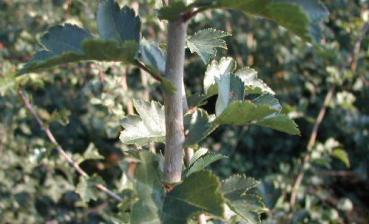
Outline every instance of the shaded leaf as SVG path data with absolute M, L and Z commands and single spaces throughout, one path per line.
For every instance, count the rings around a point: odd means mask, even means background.
M 261 213 L 265 212 L 266 210 L 265 206 L 261 197 L 255 188 L 260 184 L 254 179 L 239 175 L 234 175 L 224 181 L 222 187 L 222 191 L 229 207 L 237 214 L 240 218 L 248 223 L 255 224 L 261 223 L 260 217 Z
M 134 41 L 139 42 L 140 38 L 140 32 L 141 26 L 140 17 L 136 16 L 134 10 L 126 6 L 120 8 L 118 4 L 115 0 L 101 0 L 98 8 L 97 17 L 97 21 L 99 33 L 101 38 L 105 40 L 115 40 L 121 42 L 130 41 Z
M 40 51 L 35 54 L 30 62 L 26 64 L 20 72 L 22 74 L 28 72 L 34 71 L 37 69 L 50 67 L 59 64 L 82 60 L 84 59 L 84 55 L 82 47 L 82 43 L 84 40 L 91 39 L 92 35 L 87 31 L 77 26 L 69 24 L 66 24 L 62 26 L 61 25 L 53 27 L 41 38 L 40 43 L 43 45 L 44 49 Z
M 121 132 L 120 139 L 124 144 L 134 144 L 140 146 L 142 146 L 151 142 L 165 142 L 165 119 L 164 110 L 163 106 L 156 102 L 152 101 L 151 103 L 138 100 L 134 101 L 135 110 L 136 109 L 139 116 L 136 115 L 132 116 L 128 116 L 122 120 L 122 125 L 125 129 Z
M 164 19 L 173 19 L 173 15 L 179 15 L 184 12 L 196 8 L 202 8 L 202 10 L 220 8 L 240 10 L 246 14 L 264 18 L 274 21 L 305 40 L 310 41 L 314 40 L 318 41 L 321 35 L 320 26 L 321 22 L 328 17 L 329 13 L 323 3 L 319 0 L 241 0 L 198 0 L 186 6 L 182 3 L 181 7 L 176 7 L 175 11 L 169 7 L 162 8 L 161 10 L 166 11 L 167 16 L 163 16 Z
M 227 33 L 226 32 L 210 28 L 208 29 L 201 30 L 197 32 L 192 36 L 189 37 L 187 41 L 187 45 L 191 52 L 193 53 L 197 53 L 205 64 L 208 64 L 211 59 L 213 59 L 217 52 L 216 48 L 220 48 L 227 49 L 227 45 L 224 39 L 223 38 L 231 35 Z
M 222 190 L 223 193 L 226 198 L 230 200 L 237 200 L 239 196 L 252 189 L 257 187 L 260 183 L 253 178 L 240 175 L 234 175 L 223 181 Z
M 188 8 L 184 2 L 182 1 L 175 1 L 170 4 L 171 5 L 165 6 L 163 7 L 158 10 L 158 15 L 159 19 L 166 20 L 174 20 L 178 19 L 179 16 L 188 9 Z
M 198 172 L 205 169 L 207 167 L 213 163 L 222 159 L 229 158 L 225 156 L 220 154 L 210 153 L 205 153 L 207 154 L 203 155 L 191 163 L 190 164 L 188 168 L 185 172 L 186 176 L 188 176 L 196 172 Z
M 146 66 L 150 67 L 153 70 L 157 72 L 155 73 L 161 74 L 165 74 L 166 60 L 166 55 L 155 42 L 142 41 L 140 47 L 140 51 L 142 59 Z
M 216 103 L 216 115 L 219 116 L 228 106 L 231 102 L 238 101 L 242 101 L 244 98 L 244 84 L 241 79 L 236 76 L 227 74 L 229 75 L 224 75 L 219 78 L 220 79 L 217 78 L 218 93 L 218 97 Z
M 66 24 L 63 26 L 57 26 L 50 29 L 48 33 L 41 38 L 41 43 L 44 47 L 44 50 L 39 51 L 21 70 L 18 74 L 22 74 L 32 72 L 62 64 L 87 60 L 110 61 L 114 61 L 129 62 L 133 60 L 138 49 L 138 44 L 134 41 L 127 41 L 123 43 L 117 42 L 118 41 L 92 39 L 92 36 L 85 30 L 74 25 Z
M 186 138 L 185 143 L 186 146 L 190 146 L 198 144 L 201 141 L 205 138 L 212 132 L 215 130 L 216 126 L 215 126 L 211 123 L 211 119 L 207 113 L 207 112 L 201 109 L 197 109 L 197 110 L 191 113 L 186 114 L 184 120 Z
M 287 115 L 283 114 L 276 114 L 278 115 L 273 115 L 262 120 L 257 122 L 256 125 L 257 125 L 270 128 L 293 135 L 299 135 L 301 134 L 296 123 L 290 118 Z
M 191 175 L 183 181 L 183 183 L 177 186 L 170 192 L 167 195 L 164 202 L 162 219 L 164 224 L 170 224 L 174 223 L 179 224 L 184 224 L 195 215 L 202 213 L 221 218 L 224 214 L 224 200 L 220 190 L 220 182 L 216 176 L 207 171 L 200 171 Z
M 160 182 L 161 176 L 161 172 L 159 168 L 160 158 L 156 155 L 148 151 L 141 151 L 139 152 L 131 152 L 139 161 L 136 168 L 135 173 L 135 190 L 137 195 L 139 199 L 132 207 L 130 219 L 130 223 L 135 224 L 147 223 L 154 224 L 160 224 L 160 209 L 163 203 L 164 191 Z
M 262 95 L 254 99 L 253 102 L 260 105 L 268 105 L 277 111 L 277 112 L 281 112 L 282 108 L 282 107 L 278 99 L 277 100 L 274 96 L 267 94 L 263 95 Z

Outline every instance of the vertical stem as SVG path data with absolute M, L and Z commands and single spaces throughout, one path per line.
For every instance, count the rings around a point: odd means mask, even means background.
M 165 109 L 166 129 L 165 161 L 164 164 L 164 181 L 169 184 L 181 182 L 181 178 L 183 162 L 183 145 L 185 140 L 183 118 L 183 100 L 184 86 L 183 82 L 185 53 L 185 45 L 187 28 L 187 24 L 181 19 L 170 21 L 168 25 L 168 43 L 167 54 L 166 77 L 175 86 L 176 90 L 174 93 L 164 92 Z

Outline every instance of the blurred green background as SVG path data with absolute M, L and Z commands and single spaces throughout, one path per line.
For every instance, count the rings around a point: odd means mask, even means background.
M 272 224 L 286 223 L 290 217 L 293 223 L 350 223 L 369 224 L 369 51 L 369 2 L 365 0 L 325 0 L 331 14 L 324 26 L 324 37 L 320 46 L 311 46 L 272 22 L 245 16 L 235 11 L 211 11 L 197 16 L 190 24 L 189 35 L 201 29 L 211 27 L 231 33 L 232 37 L 227 38 L 228 50 L 218 52 L 217 58 L 229 55 L 236 58 L 240 66 L 249 66 L 259 71 L 259 76 L 274 89 L 286 112 L 300 125 L 302 136 L 293 137 L 267 129 L 255 127 L 224 127 L 218 130 L 202 143 L 203 147 L 225 154 L 230 157 L 215 164 L 211 169 L 223 178 L 235 173 L 243 173 L 263 181 L 260 188 L 270 212 L 265 214 L 263 222 Z M 136 98 L 162 100 L 159 85 L 146 74 L 133 67 L 124 67 L 114 63 L 82 63 L 77 65 L 67 65 L 36 74 L 31 74 L 24 84 L 42 118 L 47 121 L 59 142 L 81 165 L 89 174 L 99 174 L 113 190 L 123 192 L 125 181 L 122 172 L 125 168 L 123 151 L 130 149 L 119 142 L 120 122 L 123 117 L 133 111 L 131 99 Z M 0 88 L 0 223 L 119 223 L 115 218 L 119 210 L 117 203 L 100 193 L 98 199 L 86 204 L 82 203 L 76 191 L 78 176 L 57 154 L 55 148 L 47 139 L 35 121 L 24 108 L 13 87 Z M 96 32 L 95 13 L 98 1 L 88 0 L 0 0 L 0 76 L 4 77 L 22 66 L 39 47 L 38 39 L 51 26 L 68 22 L 80 25 Z M 144 38 L 165 44 L 165 24 L 155 17 L 155 11 L 160 5 L 160 1 L 151 0 L 129 1 L 120 0 L 121 5 L 127 4 L 137 9 L 142 17 Z M 307 146 L 313 127 L 326 95 L 331 89 L 335 89 L 333 97 L 327 106 L 327 113 L 320 127 L 316 143 L 305 171 L 305 177 L 299 190 L 296 208 L 291 210 L 289 200 L 293 182 L 301 168 L 301 161 L 307 152 Z M 206 67 L 198 56 L 188 53 L 186 67 L 187 94 L 202 92 L 202 83 Z M 97 159 L 86 154 L 86 150 L 100 153 L 104 157 Z M 214 98 L 205 109 L 214 108 Z

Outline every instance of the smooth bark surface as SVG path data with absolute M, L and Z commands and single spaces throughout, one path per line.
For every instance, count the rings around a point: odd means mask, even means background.
M 177 183 L 181 181 L 182 168 L 183 164 L 183 146 L 185 140 L 183 118 L 184 113 L 183 110 L 183 100 L 184 86 L 183 82 L 185 53 L 185 45 L 187 28 L 187 24 L 180 19 L 178 20 L 169 22 L 168 27 L 168 44 L 167 55 L 166 78 L 172 82 L 176 89 L 175 93 L 164 92 L 165 109 L 166 129 L 165 163 L 164 164 L 164 181 L 169 184 L 173 183 Z

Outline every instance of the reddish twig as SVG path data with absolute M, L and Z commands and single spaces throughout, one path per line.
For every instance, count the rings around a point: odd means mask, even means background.
M 311 157 L 311 153 L 313 149 L 313 147 L 316 143 L 319 128 L 325 117 L 327 108 L 330 102 L 333 97 L 335 90 L 333 86 L 328 92 L 326 96 L 322 107 L 314 124 L 313 130 L 312 130 L 307 147 L 308 152 L 307 153 L 304 157 L 302 161 L 303 161 L 299 172 L 294 182 L 291 193 L 290 204 L 291 208 L 293 208 L 296 202 L 297 194 L 303 180 L 305 173 L 306 166 L 310 163 Z
M 42 120 L 35 110 L 32 104 L 29 99 L 26 95 L 22 90 L 18 90 L 18 94 L 23 103 L 26 108 L 32 115 L 35 119 L 50 141 L 51 142 L 55 145 L 58 152 L 82 177 L 88 177 L 88 175 L 79 165 L 79 164 L 74 161 L 70 155 L 66 153 L 66 152 L 59 143 L 58 143 L 50 129 Z M 123 200 L 120 196 L 115 193 L 107 188 L 107 187 L 101 184 L 96 184 L 96 188 L 104 192 L 121 203 Z

